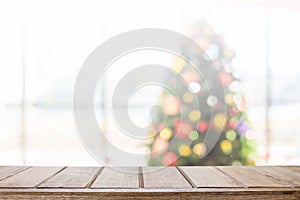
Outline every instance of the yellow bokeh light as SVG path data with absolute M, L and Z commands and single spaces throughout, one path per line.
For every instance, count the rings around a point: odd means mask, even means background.
M 178 73 L 182 72 L 181 71 L 185 65 L 186 64 L 185 60 L 179 57 L 176 57 L 176 60 L 175 58 L 174 63 L 172 69 Z
M 190 156 L 192 152 L 191 148 L 187 145 L 186 144 L 182 144 L 179 148 L 178 151 L 181 156 L 186 157 Z
M 221 113 L 217 114 L 213 117 L 213 124 L 216 129 L 220 131 L 221 131 L 225 128 L 227 121 L 227 116 L 226 118 L 225 114 Z
M 224 153 L 225 154 L 230 154 L 232 151 L 232 146 L 231 142 L 227 140 L 223 140 L 220 144 L 220 146 L 222 150 Z
M 194 95 L 189 92 L 186 92 L 183 96 L 183 101 L 187 103 L 188 103 L 192 102 L 194 98 L 193 96 Z
M 161 130 L 160 133 L 160 137 L 165 140 L 168 140 L 172 135 L 173 134 L 171 129 L 167 128 L 165 128 Z
M 194 110 L 189 113 L 189 118 L 191 121 L 195 121 L 199 120 L 201 116 L 201 112 L 197 110 Z
M 199 155 L 204 155 L 206 152 L 206 148 L 205 144 L 201 143 L 199 143 L 195 145 L 194 144 L 193 151 L 195 154 L 201 156 Z
M 233 103 L 233 96 L 230 92 L 229 94 L 226 94 L 225 97 L 225 102 L 229 105 L 233 105 L 234 101 Z

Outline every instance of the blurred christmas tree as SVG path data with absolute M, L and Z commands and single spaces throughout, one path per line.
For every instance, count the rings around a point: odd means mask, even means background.
M 182 51 L 185 56 L 194 62 L 198 63 L 198 69 L 202 72 L 206 71 L 206 76 L 210 73 L 207 69 L 213 65 L 218 69 L 218 75 L 212 75 L 207 77 L 203 77 L 188 63 L 179 57 L 175 59 L 172 69 L 181 75 L 188 84 L 188 89 L 177 84 L 178 78 L 173 77 L 166 80 L 166 85 L 171 85 L 177 97 L 167 89 L 163 90 L 159 103 L 163 106 L 163 111 L 154 113 L 153 129 L 152 132 L 156 133 L 149 143 L 150 156 L 148 165 L 255 165 L 255 153 L 254 132 L 248 127 L 248 120 L 245 110 L 245 104 L 243 95 L 239 92 L 240 84 L 238 79 L 234 76 L 231 61 L 234 56 L 234 52 L 226 46 L 221 35 L 215 33 L 212 26 L 208 24 L 205 20 L 202 20 L 194 26 L 190 34 L 192 39 L 198 43 L 203 49 L 203 54 L 200 56 L 190 55 L 189 47 L 183 46 Z M 213 149 L 205 157 L 199 158 L 207 152 L 206 144 L 203 141 L 209 126 L 215 131 L 221 132 L 217 142 Z M 210 90 L 207 86 L 207 81 L 211 82 L 215 90 L 220 92 L 213 95 L 210 94 Z M 195 110 L 192 106 L 194 95 L 197 95 L 197 102 L 200 109 Z M 211 108 L 215 110 L 215 114 L 212 116 Z M 223 106 L 226 110 L 221 112 Z

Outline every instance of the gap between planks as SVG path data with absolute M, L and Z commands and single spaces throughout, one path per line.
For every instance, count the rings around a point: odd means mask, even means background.
M 138 170 L 139 188 L 144 188 L 144 183 L 143 172 L 142 167 L 139 167 Z
M 191 186 L 193 188 L 197 188 L 196 184 L 195 184 L 190 178 L 181 168 L 176 166 L 176 168 L 179 172 L 186 180 Z
M 12 172 L 5 175 L 1 178 L 0 177 L 0 181 L 4 180 L 17 174 L 30 168 L 32 167 L 30 166 L 25 167 L 27 166 L 23 167 L 22 167 L 13 171 Z
M 90 188 L 92 185 L 94 183 L 101 173 L 103 171 L 104 167 L 100 167 L 94 176 L 85 187 L 86 188 Z
M 39 187 L 41 185 L 45 182 L 57 175 L 61 172 L 67 168 L 68 167 L 64 167 L 52 175 L 47 178 L 43 180 L 35 186 L 35 188 Z
M 216 169 L 222 173 L 230 178 L 238 183 L 245 188 L 248 188 L 248 186 L 241 181 L 234 177 L 222 170 L 215 166 L 211 166 Z
M 293 188 L 290 184 L 290 183 L 282 179 L 275 176 L 276 175 L 271 175 L 267 174 L 259 169 L 259 168 L 247 166 L 248 169 L 257 173 L 265 176 L 282 183 L 283 184 Z M 179 173 L 188 183 L 192 188 L 198 188 L 196 184 L 184 170 L 179 167 L 175 167 L 176 169 Z M 84 188 L 89 189 L 91 189 L 91 187 L 99 176 L 103 171 L 105 167 L 99 167 L 96 172 L 85 186 Z M 138 188 L 145 188 L 144 183 L 144 176 L 143 169 L 142 167 L 138 167 Z M 229 174 L 218 167 L 212 167 L 219 171 L 225 175 L 229 178 L 235 181 L 241 185 L 245 188 L 250 188 L 245 184 L 239 180 L 235 177 Z M 30 168 L 32 167 L 30 166 L 28 167 L 24 167 L 17 169 L 13 171 L 3 178 L 0 180 L 3 180 L 13 176 Z M 39 186 L 50 179 L 54 177 L 66 169 L 68 167 L 62 167 L 62 168 L 50 176 L 43 180 L 34 187 L 37 187 Z M 295 169 L 291 171 L 298 173 Z

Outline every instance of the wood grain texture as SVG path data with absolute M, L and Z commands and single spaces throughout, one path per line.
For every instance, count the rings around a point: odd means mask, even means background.
M 194 199 L 217 200 L 221 199 L 228 200 L 252 200 L 256 199 L 281 200 L 299 200 L 300 194 L 296 192 L 280 192 L 276 191 L 266 192 L 245 192 L 241 191 L 232 193 L 226 192 L 203 192 L 199 191 L 193 192 L 185 192 L 175 191 L 171 192 L 167 191 L 162 191 L 158 192 L 154 191 L 132 192 L 131 191 L 127 192 L 126 191 L 120 192 L 116 191 L 104 192 L 78 192 L 77 193 L 71 192 L 36 192 L 4 193 L 0 192 L 0 199 L 24 199 L 28 200 L 37 199 L 86 199 L 150 199 L 148 200 L 156 199 Z
M 1 181 L 0 182 L 0 188 L 31 188 L 36 186 L 43 181 L 52 176 L 56 173 L 63 169 L 62 167 L 31 167 L 27 169 L 16 174 Z
M 262 173 L 275 178 L 275 179 L 279 179 L 289 183 L 291 185 L 296 187 L 300 187 L 300 172 L 294 171 L 288 168 L 280 167 L 275 167 L 277 166 L 272 167 L 268 166 L 258 166 L 252 168 L 254 169 L 261 172 Z
M 280 187 L 290 187 L 285 184 L 271 177 L 262 174 L 254 170 L 249 167 L 243 166 L 224 166 L 220 167 L 216 167 L 221 170 L 230 176 L 234 178 L 248 187 L 275 187 L 273 188 Z
M 61 167 L 31 167 L 24 170 L 12 172 L 13 174 L 0 181 L 0 199 L 182 199 L 226 199 L 230 200 L 271 199 L 300 199 L 300 187 L 297 187 L 299 172 L 290 167 L 268 166 L 266 167 L 170 167 L 165 168 L 159 167 L 131 168 L 117 168 L 118 171 L 110 168 L 76 167 L 65 168 Z M 10 170 L 19 168 L 9 167 L 0 167 L 0 174 L 5 173 Z
M 95 181 L 92 185 L 91 188 L 139 188 L 139 171 L 138 167 L 127 167 L 109 168 L 107 167 L 103 169 L 103 170 Z
M 288 166 L 283 168 L 286 168 L 296 171 L 300 173 L 300 166 Z
M 176 167 L 144 167 L 142 168 L 143 172 L 143 176 L 144 188 L 192 188 L 192 187 L 189 183 L 181 174 L 177 169 Z
M 0 180 L 2 180 L 19 172 L 29 167 L 15 166 L 0 166 Z
M 181 170 L 186 174 L 188 179 L 189 179 L 199 188 L 203 187 L 208 188 L 210 187 L 215 188 L 227 188 L 234 187 L 232 188 L 240 187 L 244 187 L 241 184 L 232 178 L 226 175 L 215 168 L 213 167 L 197 167 L 192 166 L 188 167 L 180 167 Z
M 61 172 L 52 177 L 46 181 L 39 185 L 39 188 L 83 188 L 88 185 L 88 184 L 93 178 L 99 169 L 98 167 L 68 167 Z

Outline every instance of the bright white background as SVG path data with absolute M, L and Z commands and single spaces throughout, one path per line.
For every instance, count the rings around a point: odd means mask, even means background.
M 74 82 L 81 65 L 90 52 L 105 40 L 122 32 L 140 28 L 161 28 L 173 30 L 188 35 L 189 26 L 204 17 L 215 27 L 216 32 L 223 34 L 227 45 L 236 51 L 236 57 L 234 61 L 236 74 L 242 79 L 242 92 L 246 95 L 249 116 L 253 123 L 258 143 L 258 164 L 300 164 L 300 136 L 299 132 L 300 112 L 300 62 L 299 58 L 300 34 L 300 10 L 285 5 L 270 9 L 253 4 L 224 4 L 206 1 L 136 1 L 95 1 L 91 0 L 45 1 L 23 1 L 0 1 L 0 164 L 52 165 L 94 165 L 98 164 L 84 149 L 76 132 L 72 114 L 72 95 Z M 114 87 L 120 77 L 134 66 L 152 63 L 171 65 L 172 56 L 156 52 L 139 52 L 122 59 L 113 65 L 104 82 L 104 89 L 99 88 L 99 105 L 107 105 Z M 135 152 L 144 152 L 143 143 L 121 136 L 109 115 L 109 108 L 100 106 L 97 112 L 100 126 L 106 126 L 106 135 L 117 145 Z M 146 88 L 138 94 L 130 109 L 133 120 L 140 124 L 145 124 L 149 118 L 143 113 L 148 113 L 148 107 L 157 100 L 157 88 Z M 269 58 L 271 83 L 270 132 L 271 136 L 270 141 L 266 141 L 265 127 L 266 71 L 267 58 Z M 126 161 L 120 161 L 117 155 L 110 154 L 104 145 L 103 150 L 108 152 L 106 162 L 113 164 L 126 163 Z M 144 159 L 127 165 L 142 165 L 146 163 Z M 267 56 L 267 41 L 269 52 Z

